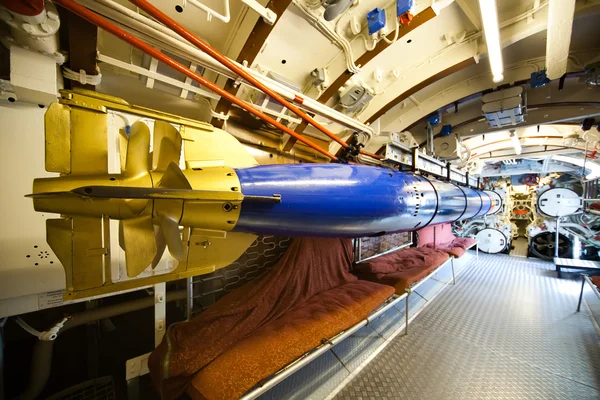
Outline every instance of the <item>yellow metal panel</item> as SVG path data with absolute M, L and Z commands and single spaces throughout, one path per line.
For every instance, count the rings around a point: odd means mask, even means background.
M 238 259 L 256 238 L 256 235 L 236 232 L 227 232 L 224 236 L 222 232 L 199 229 L 192 229 L 189 241 L 187 268 L 190 272 L 195 269 L 200 269 L 213 268 L 213 270 L 225 267 Z
M 193 276 L 209 273 L 213 269 L 206 269 L 206 271 L 192 270 L 187 272 L 183 267 L 180 271 L 179 267 L 172 273 L 160 275 L 156 275 L 148 277 L 123 281 L 104 286 L 81 290 L 65 292 L 64 298 L 67 300 L 72 300 L 107 294 L 120 291 L 129 290 L 141 287 L 152 285 L 163 282 L 169 282 L 175 280 L 187 278 Z
M 71 151 L 70 116 L 70 107 L 57 103 L 52 103 L 45 114 L 45 169 L 49 172 L 55 172 L 68 175 L 71 171 L 71 163 L 70 159 Z
M 61 103 L 78 107 L 97 111 L 105 113 L 108 110 L 122 111 L 154 119 L 172 123 L 190 126 L 205 131 L 213 131 L 213 126 L 207 123 L 198 121 L 159 111 L 139 106 L 129 104 L 122 99 L 108 95 L 84 89 L 75 88 L 71 91 L 65 90 L 61 90 Z
M 105 245 L 106 249 L 104 261 L 104 276 L 105 284 L 109 284 L 112 283 L 111 268 L 111 250 L 110 245 Z M 104 243 L 110 244 L 110 218 L 107 216 L 103 216 L 102 220 Z
M 71 113 L 71 174 L 108 174 L 108 168 L 107 116 L 105 114 L 77 108 L 72 108 Z
M 225 165 L 231 167 L 246 167 L 258 164 L 251 155 L 247 152 L 239 141 L 231 135 L 219 129 L 215 128 L 213 132 L 208 132 L 187 126 L 182 126 L 180 132 L 182 137 L 185 141 L 185 157 L 187 168 L 200 168 L 204 166 L 212 166 Z
M 103 246 L 103 231 L 102 218 L 84 217 L 73 217 L 73 237 L 72 235 L 73 246 L 72 282 L 73 290 L 82 290 L 102 286 L 104 283 L 104 260 L 104 256 L 108 254 L 108 249 Z
M 180 222 L 180 225 L 201 227 L 208 229 L 229 231 L 234 227 L 238 220 L 241 208 L 241 201 L 233 201 L 229 200 L 220 202 L 186 200 L 183 215 Z M 239 180 L 233 169 L 228 167 L 207 167 L 194 170 L 185 170 L 184 173 L 192 188 L 202 190 L 218 191 L 226 193 L 241 193 L 241 186 Z
M 46 219 L 46 228 L 47 242 L 65 269 L 66 279 L 66 286 L 67 290 L 72 289 L 72 267 L 73 255 L 72 251 L 73 247 L 72 236 L 73 236 L 72 227 L 72 218 L 62 218 L 60 219 Z

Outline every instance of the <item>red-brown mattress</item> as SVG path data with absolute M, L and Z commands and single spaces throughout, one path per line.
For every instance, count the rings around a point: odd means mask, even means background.
M 356 264 L 354 268 L 355 275 L 362 279 L 387 285 L 393 286 L 396 290 L 397 295 L 405 293 L 405 289 L 422 279 L 450 258 L 446 252 L 424 247 L 426 248 L 416 248 L 404 249 L 378 257 L 368 261 Z
M 287 312 L 281 317 L 239 342 L 197 373 L 192 380 L 187 392 L 193 399 L 205 399 L 218 400 L 237 399 L 260 381 L 268 377 L 320 344 L 324 338 L 330 338 L 356 324 L 384 302 L 388 298 L 394 294 L 394 288 L 366 281 L 356 280 L 316 295 L 304 303 Z
M 457 237 L 449 242 L 445 243 L 441 243 L 437 244 L 429 243 L 424 246 L 426 248 L 433 248 L 442 251 L 446 252 L 450 255 L 458 258 L 464 255 L 467 249 L 474 245 L 477 241 L 474 239 L 466 237 Z
M 191 321 L 171 325 L 162 342 L 152 353 L 149 360 L 150 373 L 164 400 L 175 399 L 184 392 L 195 375 L 244 340 L 252 340 L 251 336 L 279 320 L 292 311 L 304 315 L 301 309 L 321 293 L 328 301 L 337 324 L 333 324 L 334 330 L 351 325 L 393 294 L 393 288 L 361 284 L 349 271 L 354 260 L 351 239 L 298 238 L 294 241 L 277 265 L 261 278 L 254 280 L 225 296 Z M 285 361 L 291 362 L 298 349 L 289 344 L 290 352 L 283 346 L 278 346 L 276 364 L 266 365 L 264 360 L 254 360 L 254 356 L 248 356 L 245 365 L 256 370 L 256 377 L 275 372 L 276 367 Z M 308 324 L 306 330 L 302 331 L 303 343 L 297 345 L 307 348 L 328 335 L 329 330 L 322 330 L 321 321 L 314 324 Z M 344 292 L 356 288 L 358 300 L 349 303 Z M 215 386 L 225 386 L 226 375 L 211 384 Z M 325 293 L 334 289 L 342 296 L 339 300 Z M 248 390 L 250 381 L 249 377 L 236 392 Z M 284 326 L 280 329 L 284 337 L 292 331 Z M 339 311 L 338 307 L 349 306 L 350 314 Z M 271 336 L 277 342 L 285 339 Z M 238 363 L 247 357 L 238 356 Z M 208 390 L 200 384 L 201 390 Z M 226 393 L 233 393 L 232 388 Z M 363 296 L 357 293 L 364 291 Z M 231 380 L 228 385 L 235 384 Z
M 600 289 L 600 276 L 591 276 L 590 279 L 593 284 Z

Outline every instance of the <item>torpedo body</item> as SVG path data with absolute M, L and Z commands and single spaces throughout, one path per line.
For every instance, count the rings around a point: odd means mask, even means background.
M 268 196 L 277 195 L 281 197 L 281 203 L 257 202 L 243 202 L 235 231 L 292 236 L 343 237 L 356 237 L 380 235 L 396 232 L 417 230 L 429 225 L 443 223 L 485 215 L 491 209 L 492 201 L 487 193 L 405 172 L 397 172 L 383 168 L 358 165 L 334 164 L 297 164 L 293 165 L 265 165 L 235 170 L 241 185 L 241 192 L 246 196 Z
M 145 123 L 138 121 L 131 126 L 124 160 L 120 173 L 67 167 L 60 176 L 35 179 L 31 196 L 35 211 L 60 215 L 46 221 L 48 243 L 65 268 L 68 296 L 86 296 L 207 273 L 231 264 L 256 240 L 256 234 L 291 236 L 353 238 L 416 230 L 427 226 L 485 215 L 492 207 L 492 198 L 484 192 L 413 174 L 379 167 L 349 164 L 288 164 L 258 165 L 232 136 L 222 131 L 202 132 L 188 137 L 190 143 L 185 147 L 185 169 L 181 163 L 182 139 L 178 131 L 169 123 L 156 121 L 153 136 Z M 120 274 L 112 274 L 111 263 L 121 264 L 120 251 L 124 253 L 126 275 L 137 280 L 120 282 Z M 175 259 L 177 265 L 166 274 L 156 267 L 164 259 L 167 264 Z M 226 153 L 207 152 L 212 142 L 219 149 L 227 149 Z M 162 257 L 167 248 L 172 258 Z M 84 139 L 85 131 L 76 131 Z M 214 162 L 222 159 L 223 166 Z M 65 157 L 71 153 L 65 148 Z M 55 171 L 54 163 L 48 169 Z M 151 140 L 154 150 L 150 153 Z

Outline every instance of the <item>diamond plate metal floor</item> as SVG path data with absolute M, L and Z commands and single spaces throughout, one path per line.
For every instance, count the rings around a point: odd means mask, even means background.
M 480 254 L 479 260 L 462 274 L 456 286 L 449 286 L 411 323 L 408 337 L 400 334 L 368 364 L 337 394 L 336 399 L 586 399 L 600 399 L 600 338 L 588 312 L 575 313 L 579 289 L 578 281 L 556 278 L 553 263 L 499 255 Z
M 523 257 L 527 257 L 528 247 L 528 239 L 523 237 L 520 237 L 512 241 L 513 250 L 510 253 L 511 256 Z

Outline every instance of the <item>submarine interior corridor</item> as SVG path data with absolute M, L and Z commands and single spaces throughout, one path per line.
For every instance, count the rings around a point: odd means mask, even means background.
M 0 0 L 0 400 L 319 400 L 600 399 L 600 0 Z

